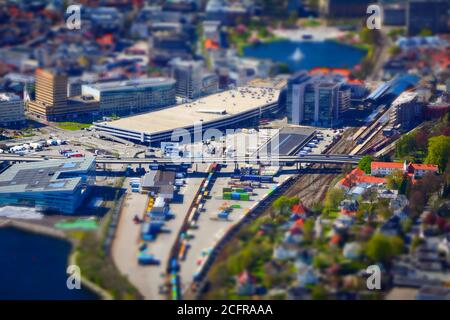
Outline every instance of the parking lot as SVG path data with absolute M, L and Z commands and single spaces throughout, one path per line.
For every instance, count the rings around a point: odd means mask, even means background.
M 131 191 L 129 184 L 129 179 L 126 179 L 125 183 L 127 187 L 127 194 L 126 198 L 117 230 L 112 252 L 113 258 L 119 269 L 136 286 L 146 299 L 163 299 L 164 297 L 160 288 L 164 283 L 164 273 L 166 269 L 170 251 L 174 243 L 193 198 L 199 187 L 203 177 L 199 176 L 186 178 L 186 184 L 179 191 L 179 200 L 171 203 L 169 207 L 172 218 L 166 221 L 163 232 L 159 233 L 154 241 L 147 241 L 148 251 L 152 253 L 159 262 L 159 265 L 139 265 L 137 258 L 138 248 L 141 241 L 141 224 L 135 224 L 132 218 L 136 215 L 141 217 L 145 210 L 149 195 Z
M 220 174 L 216 179 L 210 193 L 210 198 L 205 201 L 203 209 L 199 216 L 197 223 L 198 228 L 190 231 L 192 236 L 185 258 L 181 263 L 180 274 L 182 291 L 185 291 L 193 281 L 194 275 L 198 270 L 200 261 L 205 258 L 205 255 L 211 248 L 216 241 L 224 236 L 230 227 L 236 223 L 258 202 L 278 183 L 287 179 L 290 175 L 282 175 L 274 179 L 274 183 L 264 183 L 261 188 L 255 188 L 252 195 L 250 197 L 250 201 L 226 200 L 222 200 L 222 189 L 229 186 L 228 182 L 232 179 L 221 175 L 225 173 L 231 173 L 234 169 L 231 165 L 226 168 L 222 168 Z M 240 208 L 233 208 L 227 220 L 218 218 L 218 214 L 223 207 L 227 207 L 239 204 Z

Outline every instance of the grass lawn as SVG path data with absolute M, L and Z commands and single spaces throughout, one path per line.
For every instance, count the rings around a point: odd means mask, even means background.
M 322 25 L 321 21 L 313 19 L 309 19 L 302 21 L 301 24 L 304 27 L 317 27 Z
M 79 130 L 90 127 L 93 124 L 88 123 L 70 122 L 59 122 L 61 123 L 57 123 L 57 127 L 62 128 L 60 129 L 75 131 L 75 130 Z

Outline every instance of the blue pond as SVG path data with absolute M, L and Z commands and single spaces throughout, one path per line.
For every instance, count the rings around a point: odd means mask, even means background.
M 66 271 L 68 258 L 72 245 L 68 242 L 50 237 L 27 232 L 13 228 L 0 228 L 0 300 L 42 299 L 69 300 L 87 300 L 98 299 L 97 295 L 83 287 L 79 290 L 68 290 L 66 284 L 67 276 Z
M 366 51 L 355 47 L 333 41 L 322 41 L 324 42 L 307 41 L 299 42 L 287 40 L 282 40 L 271 42 L 248 46 L 244 47 L 244 56 L 262 59 L 270 59 L 275 62 L 288 64 L 291 73 L 303 69 L 307 70 L 318 67 L 339 68 L 346 68 L 350 69 L 361 61 L 362 58 L 366 55 Z

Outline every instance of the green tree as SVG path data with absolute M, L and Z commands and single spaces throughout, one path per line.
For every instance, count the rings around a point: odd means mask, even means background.
M 396 45 L 389 47 L 389 53 L 391 56 L 395 56 L 401 53 L 402 51 L 400 47 Z
M 433 32 L 428 28 L 424 28 L 420 31 L 419 35 L 424 37 L 428 36 L 432 36 Z
M 380 216 L 385 220 L 389 219 L 392 215 L 393 213 L 391 209 L 389 207 L 389 202 L 384 199 L 380 199 L 377 204 L 376 209 L 376 214 Z M 386 201 L 381 201 L 384 200 Z
M 312 299 L 317 300 L 326 300 L 327 298 L 327 293 L 325 289 L 322 285 L 317 285 L 313 287 L 311 294 Z
M 402 184 L 404 177 L 404 175 L 402 171 L 400 170 L 396 170 L 386 177 L 387 181 L 387 187 L 392 190 L 399 190 Z
M 384 235 L 380 233 L 377 233 L 372 236 L 367 245 L 366 250 L 366 254 L 372 261 L 376 262 L 389 263 L 391 259 L 395 256 L 399 254 L 403 251 L 403 240 L 398 237 L 391 237 Z
M 396 156 L 400 158 L 404 158 L 410 156 L 416 152 L 417 148 L 416 142 L 413 134 L 407 134 L 405 135 L 404 135 L 397 141 L 396 146 L 395 152 Z
M 358 167 L 362 170 L 367 174 L 370 174 L 371 172 L 371 164 L 373 160 L 373 157 L 369 155 L 366 155 L 360 159 L 358 163 Z
M 285 196 L 281 196 L 273 202 L 272 207 L 272 218 L 275 218 L 275 216 L 280 214 L 285 215 L 289 214 L 291 211 L 292 206 L 299 203 L 299 199 L 298 197 L 294 197 L 290 198 Z
M 339 204 L 345 197 L 344 191 L 342 189 L 336 188 L 332 188 L 328 190 L 325 200 L 325 210 L 329 211 L 337 209 Z
M 440 135 L 442 136 L 438 136 L 430 138 L 428 144 L 428 153 L 425 162 L 429 164 L 434 164 L 438 165 L 441 172 L 443 172 L 445 169 L 450 156 L 450 136 L 446 136 Z
M 286 23 L 288 27 L 295 27 L 298 19 L 298 14 L 295 12 L 291 12 L 289 15 L 288 19 L 287 19 Z
M 407 218 L 401 222 L 402 231 L 405 235 L 406 234 L 411 231 L 413 224 L 413 220 L 411 218 Z
M 312 241 L 313 237 L 314 227 L 314 221 L 311 219 L 309 219 L 304 222 L 303 231 L 303 235 L 305 240 L 308 241 Z

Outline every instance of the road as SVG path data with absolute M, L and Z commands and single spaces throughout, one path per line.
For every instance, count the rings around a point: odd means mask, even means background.
M 388 60 L 389 56 L 389 48 L 391 44 L 391 40 L 387 35 L 385 29 L 379 30 L 381 37 L 381 46 L 376 49 L 374 60 L 375 64 L 370 75 L 367 77 L 367 81 L 374 81 L 381 80 L 382 70 L 384 63 Z
M 309 155 L 291 156 L 286 156 L 263 158 L 248 157 L 230 158 L 220 157 L 186 158 L 177 160 L 169 158 L 128 158 L 104 157 L 100 156 L 96 157 L 96 164 L 160 164 L 203 163 L 212 163 L 227 164 L 240 163 L 265 164 L 276 165 L 277 162 L 281 165 L 293 165 L 296 163 L 309 163 L 332 164 L 357 164 L 361 157 L 357 155 L 319 154 L 307 154 Z M 64 158 L 63 156 L 57 155 L 22 156 L 13 154 L 0 154 L 0 161 L 30 162 Z

